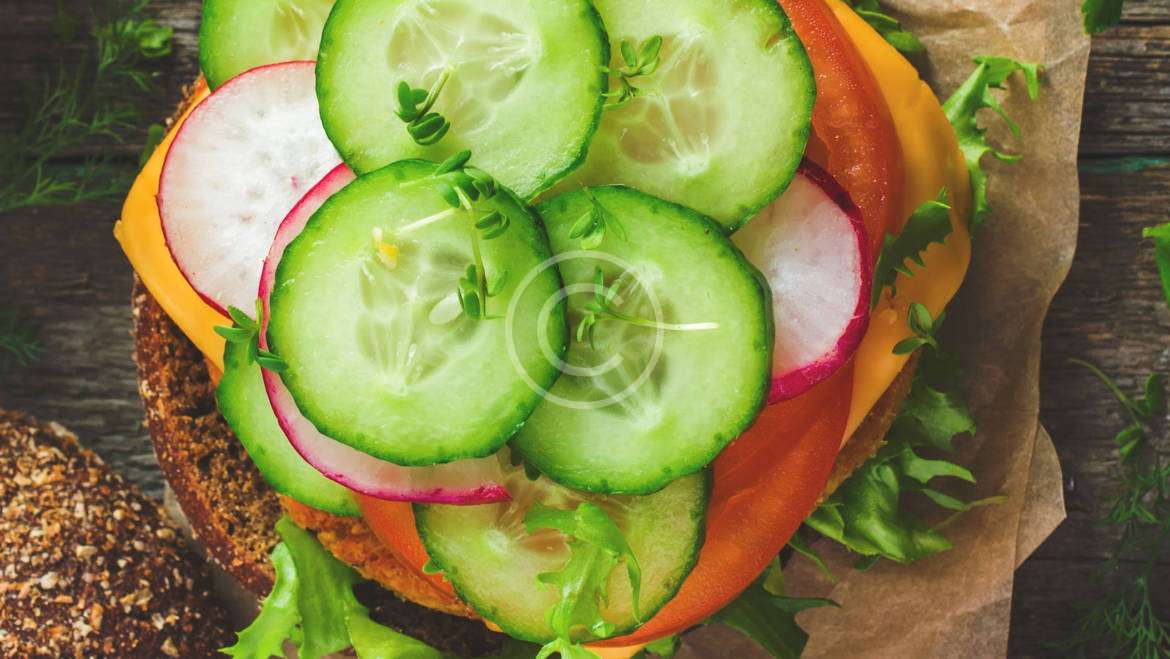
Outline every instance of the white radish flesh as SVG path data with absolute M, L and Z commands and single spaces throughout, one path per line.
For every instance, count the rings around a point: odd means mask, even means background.
M 819 168 L 806 162 L 785 193 L 734 235 L 733 240 L 767 279 L 772 289 L 775 330 L 771 403 L 796 397 L 832 375 L 853 356 L 868 326 L 872 277 L 866 232 L 859 212 L 836 182 Z
M 292 396 L 277 373 L 264 369 L 263 374 L 266 389 L 278 422 L 293 446 L 304 459 L 328 478 L 365 495 L 386 500 L 465 505 L 509 501 L 509 494 L 502 484 L 504 475 L 497 457 L 461 460 L 446 464 L 424 467 L 405 467 L 370 456 L 324 435 L 301 414 Z M 260 337 L 261 349 L 268 349 L 266 334 L 269 301 L 280 259 L 288 245 L 301 231 L 312 216 L 328 198 L 354 180 L 354 173 L 342 164 L 332 171 L 299 202 L 280 225 L 262 269 L 259 290 L 264 312 Z
M 177 266 L 197 293 L 222 313 L 231 305 L 247 311 L 253 308 L 262 265 L 280 222 L 299 199 L 341 160 L 321 126 L 315 90 L 315 64 L 311 62 L 289 62 L 254 68 L 230 80 L 204 101 L 187 117 L 168 153 L 161 178 L 158 202 L 166 241 Z

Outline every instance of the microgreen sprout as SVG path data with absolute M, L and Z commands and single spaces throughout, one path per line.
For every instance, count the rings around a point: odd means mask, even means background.
M 450 69 L 445 69 L 429 90 L 414 88 L 405 81 L 400 81 L 397 91 L 398 109 L 395 114 L 407 124 L 407 129 L 413 140 L 422 147 L 437 144 L 450 130 L 450 122 L 441 114 L 432 110 L 452 73 Z
M 912 353 L 925 345 L 938 350 L 940 345 L 934 335 L 945 320 L 945 312 L 941 313 L 937 319 L 932 318 L 929 310 L 923 305 L 919 303 L 914 303 L 909 306 L 908 317 L 909 328 L 914 332 L 914 336 L 901 341 L 893 349 L 894 354 L 905 355 Z
M 469 231 L 474 262 L 468 266 L 464 276 L 458 280 L 456 292 L 463 312 L 471 319 L 488 319 L 487 301 L 502 291 L 507 278 L 506 270 L 492 275 L 486 271 L 482 257 L 481 242 L 497 239 L 506 233 L 512 223 L 507 215 L 499 211 L 491 211 L 471 221 Z M 438 179 L 439 194 L 453 211 L 461 210 L 474 214 L 473 202 L 493 198 L 498 192 L 498 184 L 489 174 L 468 164 L 472 155 L 470 151 L 464 150 L 450 157 L 438 165 L 433 176 Z
M 594 298 L 584 306 L 584 315 L 576 330 L 576 338 L 579 343 L 587 340 L 592 348 L 596 349 L 595 338 L 595 330 L 598 323 L 603 320 L 624 322 L 632 325 L 664 331 L 702 331 L 719 329 L 719 324 L 715 322 L 679 323 L 668 323 L 643 318 L 622 312 L 615 307 L 615 303 L 620 301 L 620 296 L 628 278 L 619 276 L 609 287 L 605 283 L 604 271 L 598 266 L 594 274 Z
M 584 191 L 590 201 L 590 208 L 572 225 L 569 236 L 570 239 L 580 239 L 582 248 L 588 250 L 595 249 L 600 246 L 609 232 L 622 241 L 626 241 L 627 237 L 624 228 L 616 216 L 605 207 L 587 187 Z
M 241 310 L 233 306 L 229 306 L 228 311 L 230 316 L 234 323 L 233 327 L 217 326 L 213 329 L 229 343 L 246 346 L 248 350 L 248 363 L 256 363 L 265 369 L 278 373 L 284 373 L 288 367 L 287 362 L 277 355 L 269 351 L 260 349 L 259 344 L 259 339 L 264 311 L 262 301 L 258 299 L 256 303 L 256 319 L 254 320 Z
M 655 35 L 641 42 L 635 49 L 633 40 L 623 39 L 620 44 L 620 51 L 624 66 L 619 68 L 604 67 L 604 72 L 617 77 L 617 88 L 604 94 L 606 98 L 613 99 L 605 105 L 605 109 L 615 109 L 623 107 L 642 94 L 641 90 L 632 84 L 631 79 L 652 75 L 660 66 L 663 38 L 659 35 Z

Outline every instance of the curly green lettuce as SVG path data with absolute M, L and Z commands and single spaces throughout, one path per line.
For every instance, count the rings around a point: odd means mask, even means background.
M 952 387 L 957 375 L 953 367 L 931 352 L 924 355 L 924 362 L 900 413 L 889 432 L 886 445 L 838 488 L 805 522 L 809 527 L 862 557 L 858 567 L 866 568 L 882 558 L 905 564 L 950 549 L 951 545 L 939 528 L 945 524 L 930 525 L 909 510 L 909 499 L 916 497 L 958 514 L 978 506 L 1001 502 L 1000 496 L 968 502 L 941 491 L 937 486 L 949 480 L 975 484 L 975 478 L 969 470 L 954 462 L 955 438 L 975 434 L 976 425 L 965 403 Z
M 889 288 L 893 293 L 898 273 L 913 276 L 911 265 L 924 266 L 923 254 L 932 242 L 942 244 L 951 233 L 950 208 L 947 202 L 947 192 L 944 188 L 935 199 L 929 200 L 914 211 L 899 234 L 887 234 L 875 268 L 873 280 L 871 306 L 876 307 L 884 289 Z
M 1039 94 L 1039 65 L 1002 57 L 977 57 L 975 70 L 959 88 L 943 105 L 944 112 L 953 126 L 969 170 L 973 196 L 972 229 L 982 225 L 989 210 L 987 195 L 988 180 L 980 162 L 988 153 L 1005 162 L 1017 162 L 1021 156 L 1006 153 L 995 148 L 987 141 L 986 129 L 978 127 L 977 116 L 981 109 L 989 109 L 996 113 L 1007 125 L 1014 136 L 1019 137 L 1020 128 L 1007 114 L 991 90 L 1002 89 L 1012 73 L 1020 72 L 1024 77 L 1029 98 L 1034 100 Z
M 547 612 L 547 621 L 558 637 L 543 647 L 537 657 L 542 659 L 558 654 L 564 659 L 591 659 L 597 656 L 578 642 L 583 630 L 586 636 L 597 640 L 614 634 L 614 627 L 601 616 L 601 606 L 607 599 L 606 587 L 609 576 L 620 562 L 624 561 L 631 586 L 635 619 L 640 619 L 638 605 L 640 598 L 641 572 L 638 562 L 619 528 L 602 509 L 585 501 L 572 510 L 555 509 L 537 503 L 526 516 L 524 522 L 529 533 L 544 529 L 557 530 L 569 538 L 570 557 L 560 571 L 539 574 L 540 584 L 555 586 L 559 594 L 559 601 Z
M 237 643 L 221 652 L 237 659 L 262 659 L 285 656 L 284 646 L 287 641 L 297 646 L 300 658 L 313 659 L 352 648 L 360 659 L 451 659 L 447 655 L 417 640 L 375 622 L 370 618 L 368 609 L 357 600 L 352 588 L 364 580 L 356 572 L 335 558 L 311 535 L 283 517 L 275 526 L 282 540 L 270 554 L 277 575 L 273 589 L 263 602 L 258 616 L 249 627 L 238 633 Z
M 714 616 L 713 620 L 726 624 L 753 639 L 775 659 L 793 659 L 800 657 L 808 640 L 808 635 L 796 624 L 795 615 L 803 611 L 826 606 L 837 607 L 835 602 L 829 599 L 788 597 L 784 593 L 782 572 L 778 560 L 774 560 L 761 577 L 738 598 Z

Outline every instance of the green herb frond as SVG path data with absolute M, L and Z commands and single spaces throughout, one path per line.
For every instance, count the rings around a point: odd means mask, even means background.
M 28 207 L 112 200 L 124 193 L 131 173 L 103 148 L 122 142 L 127 134 L 138 129 L 142 118 L 138 104 L 159 76 L 157 60 L 171 53 L 172 28 L 160 25 L 145 15 L 147 0 L 110 3 L 105 11 L 94 10 L 86 20 L 65 12 L 59 5 L 57 37 L 66 42 L 77 39 L 84 23 L 92 24 L 88 34 L 93 44 L 79 64 L 71 68 L 61 64 L 25 94 L 26 104 L 22 125 L 0 141 L 0 212 Z M 100 151 L 100 155 L 76 156 L 88 148 Z M 75 162 L 62 164 L 72 156 Z
M 24 315 L 13 309 L 0 306 L 0 373 L 16 367 L 27 367 L 39 359 L 43 350 L 38 327 Z

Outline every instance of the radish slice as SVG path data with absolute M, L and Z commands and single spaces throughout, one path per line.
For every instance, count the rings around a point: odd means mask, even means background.
M 868 326 L 872 275 L 868 251 L 868 237 L 858 209 L 834 180 L 821 169 L 806 161 L 784 194 L 733 236 L 733 240 L 767 279 L 772 289 L 775 329 L 772 384 L 768 403 L 794 398 L 834 374 L 856 351 Z
M 301 414 L 293 398 L 277 373 L 264 369 L 263 376 L 268 396 L 279 424 L 298 453 L 326 477 L 362 494 L 385 500 L 465 505 L 507 501 L 511 497 L 502 484 L 504 475 L 497 457 L 461 460 L 447 464 L 424 467 L 405 467 L 370 456 L 326 436 Z M 279 226 L 260 275 L 259 293 L 264 311 L 259 347 L 268 350 L 266 335 L 269 301 L 275 282 L 277 267 L 286 248 L 325 201 L 356 177 L 346 165 L 340 165 L 331 172 L 296 205 Z
M 247 311 L 253 309 L 261 267 L 280 222 L 304 193 L 342 160 L 326 136 L 319 115 L 315 89 L 315 62 L 289 62 L 255 68 L 229 81 L 201 103 L 184 122 L 167 155 L 161 178 L 158 202 L 165 239 L 176 264 L 195 291 L 221 314 L 231 305 Z

